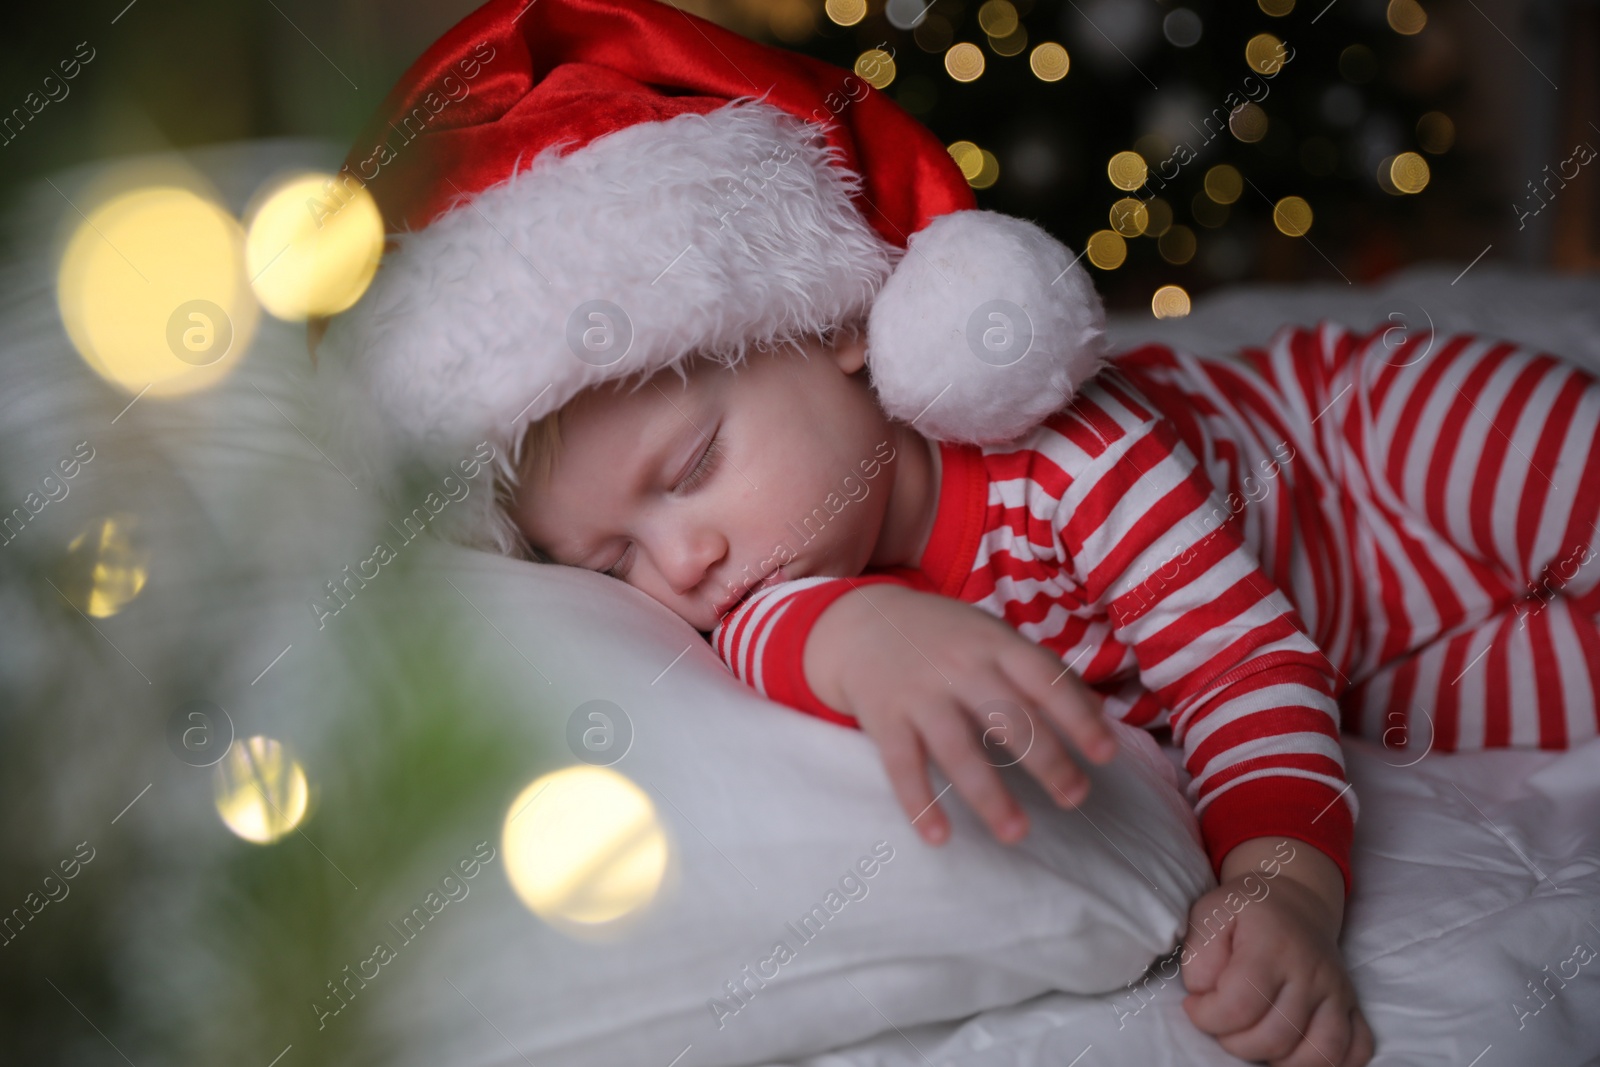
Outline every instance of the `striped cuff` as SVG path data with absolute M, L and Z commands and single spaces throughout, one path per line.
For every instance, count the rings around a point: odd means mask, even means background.
M 1247 840 L 1258 837 L 1284 837 L 1302 840 L 1328 855 L 1341 870 L 1347 901 L 1353 889 L 1350 868 L 1354 823 L 1346 798 L 1327 785 L 1306 779 L 1286 776 L 1257 779 L 1241 783 L 1212 799 L 1201 816 L 1201 830 L 1207 853 L 1219 878 L 1223 860 L 1234 847 Z

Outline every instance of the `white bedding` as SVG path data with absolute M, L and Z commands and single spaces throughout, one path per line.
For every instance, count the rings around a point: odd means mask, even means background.
M 1348 908 L 1342 944 L 1353 980 L 1378 1041 L 1375 1065 L 1578 1065 L 1600 1061 L 1600 956 L 1585 965 L 1567 963 L 1579 943 L 1600 952 L 1600 744 L 1593 742 L 1567 753 L 1505 752 L 1415 757 L 1350 738 L 1345 746 L 1352 780 L 1363 801 L 1353 857 L 1357 888 Z M 1134 994 L 1091 997 L 1052 993 L 955 1023 L 893 1031 L 834 1053 L 793 1061 L 793 1067 L 1031 1067 L 1035 1065 L 1228 1065 L 1241 1063 L 1188 1023 L 1181 980 L 1163 984 L 1159 978 L 1149 984 L 1148 1005 Z M 1574 979 L 1549 978 L 1550 1004 L 1536 1000 L 1526 983 L 1563 971 Z
M 1530 1064 L 1551 1067 L 1600 1063 L 1600 956 L 1580 964 L 1589 952 L 1600 953 L 1600 741 L 1563 753 L 1526 751 L 1418 756 L 1347 737 L 1348 771 L 1362 803 L 1353 853 L 1355 891 L 1347 908 L 1342 948 L 1378 1045 L 1374 1065 L 1478 1067 Z M 1481 331 L 1518 339 L 1600 371 L 1600 278 L 1544 275 L 1481 262 L 1463 274 L 1461 264 L 1428 265 L 1403 272 L 1385 285 L 1241 286 L 1200 300 L 1186 319 L 1155 321 L 1147 314 L 1113 316 L 1110 332 L 1118 351 L 1154 339 L 1206 355 L 1264 342 L 1279 325 L 1328 318 L 1358 327 Z M 783 1067 L 1065 1067 L 1241 1064 L 1191 1025 L 1183 1010 L 1181 978 L 1163 984 L 1159 974 L 1145 986 L 1148 997 L 1050 994 L 952 1023 L 895 1030 L 829 1054 L 791 1061 Z

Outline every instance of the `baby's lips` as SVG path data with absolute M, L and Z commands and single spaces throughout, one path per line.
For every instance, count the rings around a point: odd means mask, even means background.
M 761 581 L 750 586 L 742 591 L 714 606 L 714 612 L 720 620 L 750 596 L 759 590 L 786 580 L 790 578 L 785 565 L 780 565 L 777 569 L 765 576 Z

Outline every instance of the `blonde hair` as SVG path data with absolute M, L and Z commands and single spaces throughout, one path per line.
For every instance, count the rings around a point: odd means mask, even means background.
M 517 460 L 517 468 L 522 479 L 532 474 L 541 479 L 547 479 L 551 474 L 561 446 L 560 432 L 563 415 L 572 408 L 570 402 L 529 425 L 524 433 L 520 446 L 521 455 Z
M 495 495 L 500 507 L 500 514 L 508 520 L 518 490 L 531 476 L 543 481 L 551 476 L 562 447 L 561 427 L 564 420 L 597 395 L 604 386 L 617 393 L 630 383 L 634 391 L 653 378 L 653 373 L 636 373 L 619 379 L 604 382 L 583 389 L 560 407 L 528 425 L 521 435 L 513 440 L 509 461 L 499 473 Z M 519 532 L 518 540 L 525 556 L 541 563 L 557 562 Z M 673 368 L 686 379 L 686 374 L 680 366 Z

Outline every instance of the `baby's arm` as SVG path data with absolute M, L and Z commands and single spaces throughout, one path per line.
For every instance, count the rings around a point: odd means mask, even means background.
M 773 699 L 866 732 L 878 746 L 892 785 L 909 819 L 929 843 L 938 844 L 948 836 L 948 824 L 930 789 L 925 765 L 930 755 L 999 840 L 1014 842 L 1027 834 L 1026 818 L 995 770 L 1019 761 L 1063 807 L 1076 805 L 1088 794 L 1088 780 L 1069 759 L 1053 729 L 1060 729 L 1095 763 L 1109 761 L 1116 744 L 1100 713 L 1101 699 L 1061 667 L 1058 659 L 991 615 L 961 601 L 932 593 L 916 571 L 849 579 L 806 578 L 780 584 L 753 595 L 716 629 L 712 642 L 734 672 Z M 1033 708 L 1044 712 L 1041 722 L 1030 717 Z
M 963 602 L 916 590 L 917 583 L 878 575 L 857 579 L 801 579 L 764 590 L 718 627 L 717 648 L 751 684 L 773 683 L 797 706 L 864 729 L 878 744 L 898 799 L 925 839 L 938 845 L 949 831 L 925 778 L 928 751 L 1001 840 L 1016 841 L 1026 834 L 1026 819 L 998 779 L 990 727 L 981 749 L 971 741 L 971 719 L 987 693 L 1003 692 L 1026 707 L 1042 691 L 1038 704 L 1098 763 L 1113 752 L 1094 696 L 1051 655 L 997 619 Z M 1286 838 L 1259 837 L 1236 844 L 1221 863 L 1220 886 L 1192 905 L 1182 965 L 1191 1020 L 1234 1054 L 1290 1065 L 1329 1062 L 1338 1067 L 1362 1067 L 1374 1050 L 1371 1032 L 1360 1012 L 1337 946 L 1345 882 L 1340 866 L 1320 851 Z M 1046 727 L 1025 764 L 1063 807 L 1082 801 L 1087 786 Z M 804 669 L 786 665 L 793 657 L 783 648 L 799 634 Z M 1055 694 L 1061 680 L 1071 686 L 1071 694 Z M 987 677 L 990 689 L 970 685 Z
M 1169 711 L 1174 740 L 1183 746 L 1203 837 L 1222 884 L 1195 904 L 1182 961 L 1190 1018 L 1232 1053 L 1287 1065 L 1322 1063 L 1352 1067 L 1368 1062 L 1373 1044 L 1336 946 L 1347 889 L 1355 802 L 1344 777 L 1331 663 L 1307 635 L 1291 603 L 1273 583 L 1228 518 L 1202 468 L 1168 423 L 1114 370 L 1103 375 L 1103 388 L 1083 403 L 1080 439 L 1094 457 L 1074 471 L 1055 515 L 1056 536 L 1085 598 L 1105 613 L 1119 642 L 1133 651 L 1143 683 Z M 1271 876 L 1260 873 L 1265 857 L 1278 856 Z
M 1273 582 L 1234 526 L 1206 473 L 1172 426 L 1113 369 L 1096 380 L 1104 385 L 1079 401 L 1080 441 L 1094 454 L 1071 471 L 1051 521 L 1059 547 L 1084 600 L 1107 619 L 1118 642 L 1132 652 L 1142 682 L 1168 714 L 1174 741 L 1182 747 L 1203 839 L 1217 872 L 1231 850 L 1252 837 L 1285 836 L 1309 842 L 1335 861 L 1348 884 L 1348 857 L 1356 804 L 1345 778 L 1332 664 L 1307 634 L 1291 602 Z

